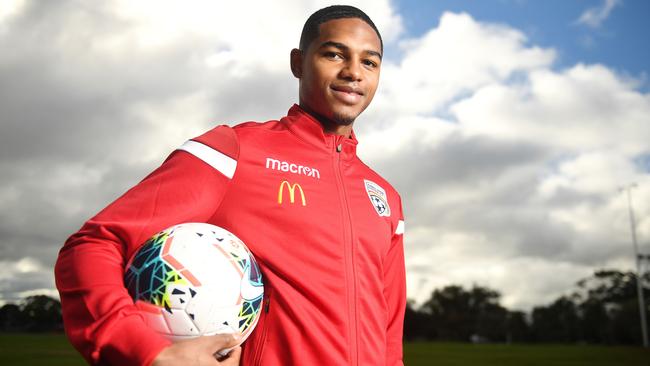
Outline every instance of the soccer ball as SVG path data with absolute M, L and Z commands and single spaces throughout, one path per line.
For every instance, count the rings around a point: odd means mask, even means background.
M 125 286 L 150 327 L 172 340 L 178 340 L 213 334 L 238 332 L 242 335 L 240 343 L 246 339 L 257 323 L 262 305 L 263 293 L 262 275 L 253 256 L 241 240 L 223 228 L 203 223 L 183 223 L 159 232 L 146 241 L 127 264 L 124 278 Z

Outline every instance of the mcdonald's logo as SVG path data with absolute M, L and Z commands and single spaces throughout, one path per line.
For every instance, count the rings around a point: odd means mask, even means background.
M 281 182 L 278 192 L 278 204 L 283 204 L 283 194 L 285 186 L 288 191 L 289 195 L 289 199 L 292 204 L 295 202 L 295 197 L 296 189 L 299 190 L 302 206 L 306 206 L 306 201 L 305 197 L 304 192 L 301 186 L 297 183 L 292 184 L 285 180 Z

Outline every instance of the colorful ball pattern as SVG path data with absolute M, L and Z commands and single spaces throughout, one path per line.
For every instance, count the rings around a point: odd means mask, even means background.
M 138 308 L 142 311 L 147 324 L 156 331 L 173 340 L 187 339 L 203 335 L 238 332 L 242 334 L 241 343 L 247 338 L 257 323 L 262 306 L 263 294 L 262 274 L 252 254 L 241 240 L 225 229 L 206 223 L 185 223 L 173 226 L 154 235 L 142 245 L 127 264 L 124 279 L 125 285 Z

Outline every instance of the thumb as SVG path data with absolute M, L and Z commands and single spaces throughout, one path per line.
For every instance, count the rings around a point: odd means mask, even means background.
M 230 348 L 236 346 L 239 342 L 242 336 L 237 333 L 233 333 L 231 334 L 218 334 L 209 336 L 205 336 L 205 344 L 213 350 L 221 350 L 225 348 Z

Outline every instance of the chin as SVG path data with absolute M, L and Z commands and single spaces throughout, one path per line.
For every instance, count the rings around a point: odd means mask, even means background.
M 365 108 L 360 105 L 339 105 L 335 106 L 332 106 L 331 111 L 332 120 L 338 125 L 345 126 L 351 125 L 362 112 Z
M 333 112 L 333 121 L 338 125 L 347 126 L 352 124 L 355 120 L 358 115 L 359 114 L 343 113 L 339 113 L 335 112 L 334 114 Z

